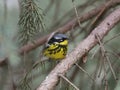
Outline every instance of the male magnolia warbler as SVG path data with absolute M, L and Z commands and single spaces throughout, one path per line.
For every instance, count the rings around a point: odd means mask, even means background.
M 57 33 L 58 34 L 54 34 L 48 41 L 45 46 L 44 51 L 43 49 L 43 54 L 47 57 L 51 59 L 57 60 L 65 58 L 65 57 L 67 53 L 68 43 L 68 37 L 67 36 L 63 34 Z

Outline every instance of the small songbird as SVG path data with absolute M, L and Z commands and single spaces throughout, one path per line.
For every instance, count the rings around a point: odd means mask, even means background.
M 66 54 L 67 54 L 68 42 L 68 37 L 66 35 L 58 33 L 55 34 L 50 38 L 46 44 L 44 49 L 43 50 L 43 54 L 47 57 L 54 60 L 59 60 L 65 58 Z

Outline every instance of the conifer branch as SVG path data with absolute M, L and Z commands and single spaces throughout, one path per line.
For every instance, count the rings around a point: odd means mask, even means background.
M 114 7 L 112 6 L 119 5 L 120 4 L 120 0 L 114 0 L 110 1 L 106 4 L 101 5 L 101 6 L 94 9 L 88 12 L 83 15 L 80 16 L 82 17 L 79 17 L 80 22 L 82 23 L 89 20 L 98 14 L 99 14 L 100 10 L 101 11 L 105 6 L 107 11 L 108 8 Z M 34 41 L 35 43 L 36 44 L 30 43 L 24 46 L 20 49 L 20 53 L 23 54 L 25 51 L 27 53 L 32 50 L 38 47 L 39 46 L 43 45 L 47 40 L 47 39 L 50 35 L 50 34 L 43 37 L 38 39 L 39 40 Z M 72 30 L 73 27 L 77 27 L 78 25 L 78 19 L 75 18 L 73 19 L 67 23 L 63 26 L 53 31 L 62 32 L 60 33 L 65 33 L 71 30 Z
M 20 14 L 20 18 L 18 23 L 19 27 L 19 36 L 20 44 L 21 42 L 24 46 L 26 44 L 33 39 L 34 36 L 40 31 L 44 29 L 43 20 L 43 14 L 41 12 L 43 11 L 40 11 L 40 9 L 37 5 L 33 0 L 22 0 L 20 3 L 20 11 L 21 9 Z
M 104 38 L 111 29 L 119 22 L 120 22 L 120 8 L 116 10 L 109 15 L 106 19 L 102 21 L 100 25 L 95 28 L 86 39 L 85 39 L 80 43 L 79 44 L 69 55 L 58 64 L 57 65 L 50 73 L 40 85 L 37 89 L 38 90 L 53 90 L 57 83 L 59 79 L 59 74 L 63 74 L 64 75 L 72 66 L 73 65 L 78 61 L 76 60 L 80 60 L 80 59 L 84 54 L 89 52 L 89 50 L 90 50 L 99 42 L 97 38 L 96 40 L 96 35 L 99 35 L 100 40 Z

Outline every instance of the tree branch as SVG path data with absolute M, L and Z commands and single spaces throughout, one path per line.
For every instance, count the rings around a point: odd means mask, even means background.
M 94 9 L 86 13 L 79 18 L 80 22 L 82 23 L 92 18 L 98 14 L 99 14 L 100 11 L 103 10 L 104 7 L 106 7 L 106 10 L 111 7 L 116 6 L 114 5 L 120 4 L 120 0 L 112 0 L 102 5 L 101 6 Z M 45 36 L 41 38 L 39 38 L 39 39 L 35 41 L 35 44 L 31 43 L 22 47 L 20 50 L 20 54 L 23 54 L 24 52 L 27 53 L 32 50 L 40 46 L 41 45 L 42 45 L 46 42 L 47 38 L 51 35 L 50 34 Z M 56 31 L 63 33 L 64 33 L 71 30 L 73 27 L 74 25 L 74 27 L 78 26 L 78 20 L 75 18 L 73 19 L 67 23 L 63 26 L 55 30 Z
M 54 88 L 58 81 L 59 74 L 63 74 L 64 75 L 68 70 L 69 69 L 71 68 L 74 63 L 86 53 L 88 53 L 90 49 L 92 49 L 98 42 L 98 38 L 97 40 L 95 36 L 98 35 L 99 35 L 100 39 L 104 39 L 102 38 L 116 25 L 120 20 L 120 8 L 118 9 L 113 12 L 102 22 L 101 23 L 101 24 L 92 31 L 90 35 L 79 44 L 69 55 L 58 64 L 57 65 L 50 73 L 46 78 L 40 85 L 37 89 L 38 90 L 50 90 L 54 89 Z
M 98 14 L 105 6 L 106 8 L 106 10 L 110 8 L 119 4 L 120 4 L 120 0 L 112 0 L 108 2 L 107 1 L 107 5 L 106 3 L 102 5 L 101 6 L 94 9 L 86 13 L 79 18 L 80 22 L 83 23 L 83 22 L 88 20 L 92 18 Z M 25 53 L 27 53 L 33 50 L 41 45 L 42 45 L 46 42 L 48 37 L 49 37 L 50 33 L 49 35 L 47 35 L 43 37 L 38 39 L 39 40 L 33 41 L 36 43 L 32 44 L 34 43 L 30 43 L 26 45 L 21 48 L 20 49 L 18 53 L 20 53 L 22 55 Z M 73 27 L 74 25 L 74 27 L 78 26 L 78 20 L 75 18 L 73 19 L 63 26 L 54 31 L 57 31 L 63 33 L 64 33 L 72 29 Z M 0 59 L 0 66 L 6 65 L 7 61 L 8 58 L 6 56 L 4 59 Z

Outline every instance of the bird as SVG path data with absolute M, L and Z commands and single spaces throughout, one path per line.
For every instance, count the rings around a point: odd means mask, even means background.
M 65 34 L 59 33 L 54 34 L 50 39 L 49 37 L 49 39 L 46 43 L 44 48 L 43 51 L 44 56 L 48 57 L 50 59 L 56 60 L 60 60 L 66 57 L 66 56 L 68 49 L 68 38 Z

